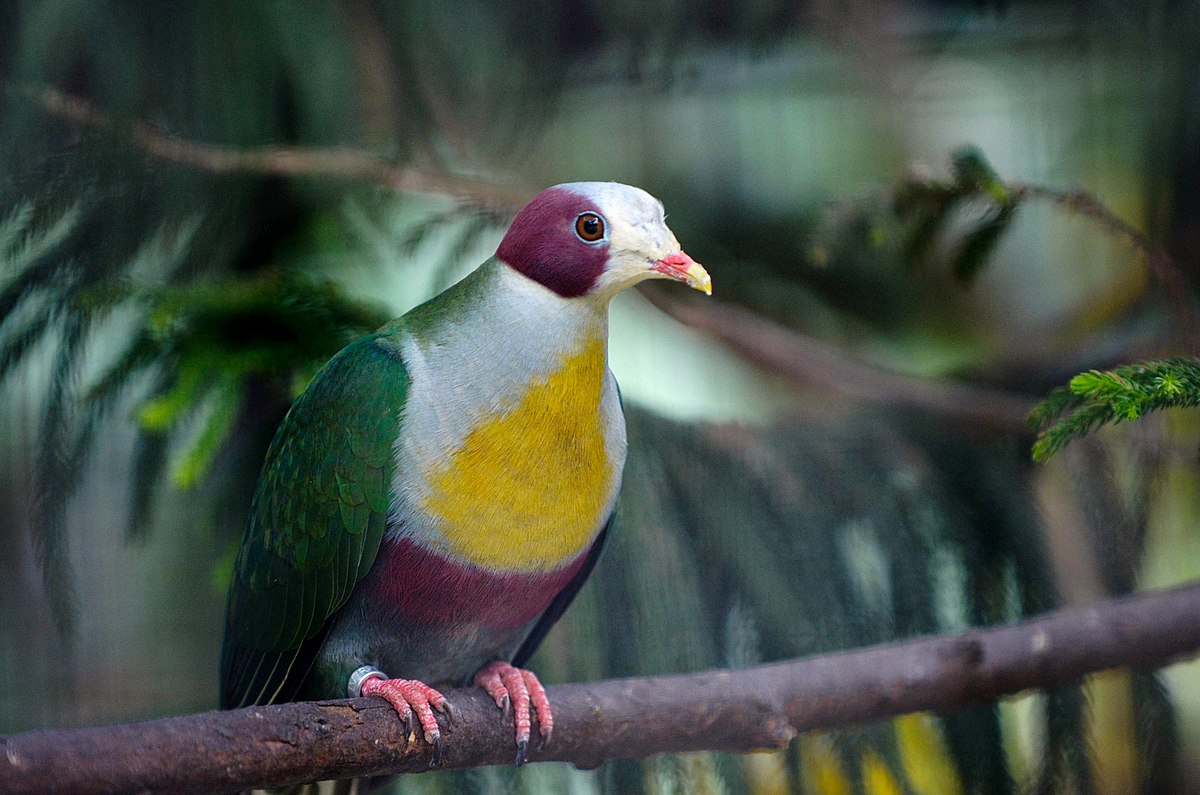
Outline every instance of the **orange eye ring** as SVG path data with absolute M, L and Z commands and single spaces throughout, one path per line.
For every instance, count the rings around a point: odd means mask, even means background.
M 587 243 L 595 243 L 603 240 L 606 230 L 604 219 L 599 215 L 593 212 L 583 212 L 577 218 L 575 224 L 575 234 L 583 241 Z

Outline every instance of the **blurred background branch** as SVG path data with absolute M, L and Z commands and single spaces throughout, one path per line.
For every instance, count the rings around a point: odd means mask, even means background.
M 989 430 L 1019 431 L 1025 427 L 1034 403 L 1032 398 L 995 389 L 888 372 L 879 367 L 856 360 L 845 352 L 811 337 L 791 331 L 756 314 L 733 305 L 673 298 L 648 285 L 642 290 L 655 306 L 682 323 L 712 335 L 758 366 L 804 386 L 825 388 L 839 395 L 869 404 L 919 409 Z
M 242 150 L 190 140 L 163 132 L 142 121 L 119 122 L 83 98 L 64 93 L 48 86 L 22 88 L 21 92 L 48 113 L 70 123 L 112 131 L 119 135 L 127 135 L 132 144 L 152 157 L 218 174 L 248 173 L 264 177 L 307 177 L 368 182 L 398 191 L 454 197 L 501 213 L 513 213 L 533 194 L 529 189 L 507 188 L 493 180 L 475 180 L 395 165 L 366 151 L 346 148 L 263 147 L 253 150 Z

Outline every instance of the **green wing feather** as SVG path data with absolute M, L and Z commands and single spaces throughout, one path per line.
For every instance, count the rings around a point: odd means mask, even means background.
M 309 669 L 328 628 L 329 619 L 342 606 L 373 563 L 385 531 L 399 417 L 407 395 L 408 376 L 389 338 L 375 333 L 350 344 L 327 363 L 289 410 L 268 452 L 233 575 L 222 656 L 222 707 L 228 708 L 281 701 L 292 697 Z

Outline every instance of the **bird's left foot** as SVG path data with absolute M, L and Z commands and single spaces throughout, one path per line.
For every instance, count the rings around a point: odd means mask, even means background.
M 474 682 L 488 693 L 507 716 L 510 707 L 514 715 L 517 749 L 516 766 L 524 764 L 531 731 L 531 710 L 536 715 L 539 728 L 539 750 L 549 741 L 553 728 L 553 717 L 549 701 L 544 688 L 534 673 L 528 670 L 517 668 L 504 661 L 495 661 L 482 669 L 475 675 Z

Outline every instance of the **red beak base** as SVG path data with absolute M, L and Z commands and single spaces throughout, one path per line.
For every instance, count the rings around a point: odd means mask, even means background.
M 711 295 L 711 278 L 704 268 L 687 254 L 681 250 L 670 254 L 656 261 L 651 270 L 660 273 L 669 278 L 686 283 L 693 288 Z

